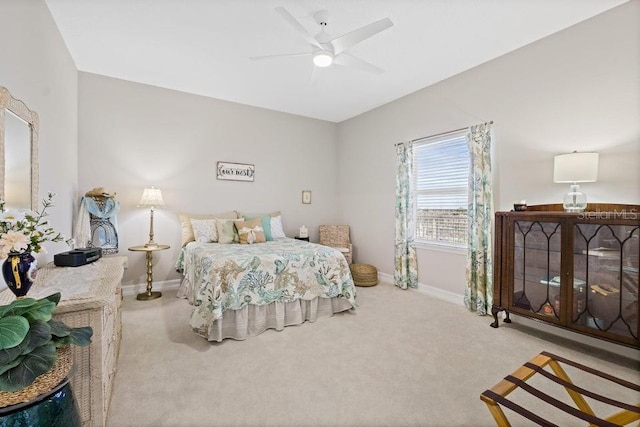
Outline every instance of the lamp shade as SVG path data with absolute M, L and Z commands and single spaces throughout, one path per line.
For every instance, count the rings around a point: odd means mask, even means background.
M 143 207 L 152 208 L 161 207 L 165 206 L 162 196 L 161 190 L 152 186 L 144 189 L 142 196 L 138 205 L 138 207 Z
M 559 155 L 554 157 L 554 183 L 597 182 L 598 166 L 599 153 L 582 153 L 574 152 L 572 153 Z

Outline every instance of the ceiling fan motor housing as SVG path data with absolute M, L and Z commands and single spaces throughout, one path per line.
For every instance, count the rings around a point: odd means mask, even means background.
M 323 27 L 327 27 L 329 14 L 327 10 L 321 10 L 317 12 L 313 14 L 313 16 L 317 24 L 318 24 Z

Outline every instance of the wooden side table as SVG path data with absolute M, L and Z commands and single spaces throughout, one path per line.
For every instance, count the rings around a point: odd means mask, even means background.
M 295 236 L 294 238 L 298 240 L 305 241 L 309 242 L 309 237 L 303 237 Z
M 161 292 L 157 291 L 152 291 L 153 275 L 153 266 L 152 262 L 153 256 L 153 252 L 156 251 L 165 250 L 171 247 L 168 245 L 150 245 L 148 246 L 142 245 L 127 248 L 130 251 L 142 251 L 146 253 L 147 277 L 147 285 L 146 292 L 138 294 L 136 298 L 138 300 L 152 300 L 161 297 Z

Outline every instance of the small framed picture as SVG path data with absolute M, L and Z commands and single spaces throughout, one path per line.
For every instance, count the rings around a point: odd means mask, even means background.
M 302 193 L 302 203 L 305 204 L 311 204 L 311 194 L 312 194 L 310 190 L 303 190 Z

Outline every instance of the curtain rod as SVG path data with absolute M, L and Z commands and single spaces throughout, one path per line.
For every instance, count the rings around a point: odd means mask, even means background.
M 457 132 L 464 130 L 469 129 L 469 126 L 461 128 L 457 129 L 436 134 L 411 140 L 412 141 L 408 141 L 413 143 L 413 142 L 425 139 L 432 138 L 449 134 Z M 398 143 L 394 144 L 396 146 L 403 144 L 403 142 Z M 488 124 L 493 124 L 493 121 L 489 121 Z

